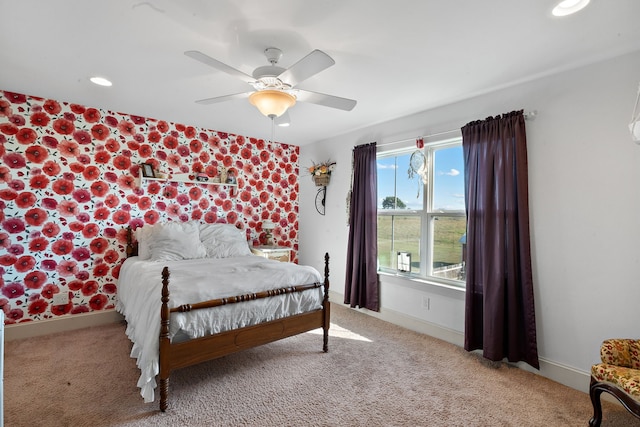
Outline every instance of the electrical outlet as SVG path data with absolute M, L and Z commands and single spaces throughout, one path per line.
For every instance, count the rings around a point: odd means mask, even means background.
M 422 307 L 426 309 L 426 310 L 430 310 L 430 297 L 424 296 L 422 298 Z
M 59 305 L 64 305 L 68 304 L 69 300 L 68 295 L 65 291 L 65 293 L 61 293 L 55 294 L 53 296 L 52 305 L 56 306 Z

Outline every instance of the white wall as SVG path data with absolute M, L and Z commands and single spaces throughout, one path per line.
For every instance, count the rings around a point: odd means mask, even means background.
M 640 147 L 631 141 L 628 126 L 640 80 L 640 51 L 624 56 L 505 89 L 444 107 L 380 124 L 343 136 L 301 148 L 300 245 L 300 262 L 321 267 L 322 254 L 327 251 L 332 255 L 331 272 L 333 298 L 342 303 L 348 230 L 345 200 L 350 182 L 352 146 L 374 141 L 385 143 L 459 128 L 468 122 L 519 109 L 538 112 L 536 119 L 527 121 L 533 274 L 535 290 L 538 342 L 543 374 L 578 389 L 587 390 L 589 366 L 599 361 L 599 346 L 603 339 L 611 337 L 640 337 L 640 250 L 636 247 L 640 241 Z M 377 316 L 427 332 L 458 344 L 462 343 L 464 324 L 464 292 L 381 276 L 381 314 Z M 338 162 L 327 192 L 326 216 L 320 216 L 314 209 L 315 188 L 310 178 L 305 176 L 303 166 L 329 158 Z M 423 307 L 423 298 L 430 298 L 430 311 Z

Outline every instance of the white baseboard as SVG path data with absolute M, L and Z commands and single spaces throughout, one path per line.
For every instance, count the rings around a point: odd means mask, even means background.
M 405 328 L 437 338 L 455 345 L 462 347 L 464 346 L 464 334 L 423 320 L 415 318 L 393 310 L 381 308 L 380 312 L 375 312 L 364 309 L 355 309 L 358 311 Z M 590 373 L 586 372 L 542 358 L 539 358 L 540 367 L 539 371 L 522 362 L 515 365 L 522 369 L 545 377 L 549 379 L 582 392 L 589 393 Z M 344 306 L 343 299 L 343 295 L 330 291 L 330 301 Z
M 57 333 L 94 326 L 123 321 L 124 317 L 114 309 L 73 315 L 67 315 L 51 319 L 33 322 L 28 322 L 9 325 L 5 325 L 5 340 L 7 341 Z
M 540 367 L 540 371 L 536 370 L 527 364 L 522 362 L 515 364 L 521 369 L 541 375 L 549 379 L 582 392 L 589 393 L 590 377 L 590 373 L 579 370 L 575 368 L 539 357 Z

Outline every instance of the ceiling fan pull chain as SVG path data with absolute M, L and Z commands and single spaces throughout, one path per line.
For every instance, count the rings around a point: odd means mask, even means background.
M 273 144 L 275 141 L 274 142 L 275 124 L 275 116 L 272 116 L 271 119 L 271 143 Z

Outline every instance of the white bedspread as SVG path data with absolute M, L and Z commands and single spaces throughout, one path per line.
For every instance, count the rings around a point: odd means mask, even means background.
M 156 384 L 155 377 L 159 372 L 159 344 L 161 293 L 161 270 L 168 265 L 170 273 L 169 290 L 171 307 L 213 299 L 235 296 L 265 290 L 324 281 L 318 271 L 311 267 L 279 262 L 252 255 L 222 259 L 200 259 L 158 262 L 141 260 L 137 257 L 128 258 L 121 267 L 118 283 L 118 300 L 116 306 L 117 311 L 124 315 L 128 324 L 126 332 L 133 345 L 131 357 L 136 358 L 141 374 L 138 383 L 145 402 L 153 402 Z M 323 287 L 302 292 L 234 304 L 186 313 L 173 313 L 171 317 L 170 338 L 182 331 L 192 338 L 252 325 L 320 308 L 322 304 Z

